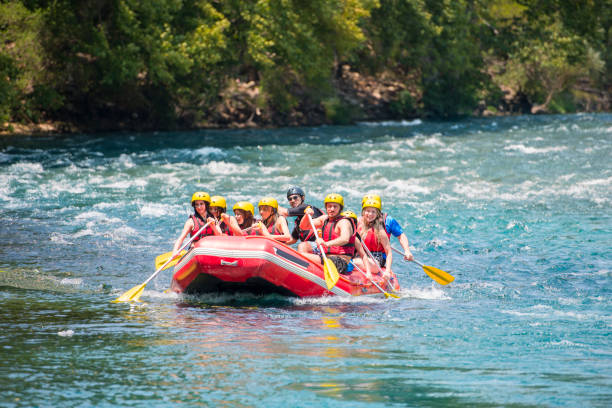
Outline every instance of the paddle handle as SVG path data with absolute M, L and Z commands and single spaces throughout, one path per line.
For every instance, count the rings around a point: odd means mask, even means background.
M 423 268 L 426 266 L 417 260 L 413 258 L 412 261 Z M 398 249 L 392 246 L 392 250 L 393 250 L 399 254 L 403 256 L 405 254 Z
M 405 256 L 405 253 L 396 248 L 392 246 L 391 245 L 392 250 L 399 254 L 403 257 Z
M 159 272 L 163 270 L 166 265 L 168 264 L 185 248 L 197 237 L 199 236 L 210 223 L 211 222 L 208 222 L 196 232 L 196 234 L 189 239 L 184 245 L 180 247 L 176 253 L 171 256 L 166 263 L 165 263 L 150 276 L 143 284 L 144 285 L 148 284 Z

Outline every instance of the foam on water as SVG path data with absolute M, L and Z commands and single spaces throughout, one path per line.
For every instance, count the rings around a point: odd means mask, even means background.
M 57 333 L 60 337 L 72 337 L 74 335 L 74 331 L 70 329 L 62 331 L 61 331 Z
M 567 148 L 566 146 L 546 147 L 542 148 L 532 147 L 525 146 L 524 144 L 515 144 L 504 147 L 504 150 L 511 151 L 517 151 L 524 154 L 544 154 L 552 152 L 558 152 L 566 150 Z
M 401 292 L 402 297 L 417 299 L 432 300 L 450 300 L 451 298 L 445 291 L 438 286 L 436 286 L 432 283 L 431 287 L 425 288 L 417 287 L 413 286 L 409 288 L 403 288 Z
M 175 205 L 170 205 L 158 203 L 144 203 L 140 208 L 140 215 L 144 217 L 151 217 L 156 218 L 161 217 L 179 212 L 179 207 Z
M 201 147 L 203 148 L 196 149 L 192 151 L 193 156 L 201 158 L 202 157 L 206 157 L 210 156 L 221 157 L 226 156 L 226 153 L 221 149 L 214 147 Z
M 374 127 L 392 127 L 396 126 L 401 127 L 406 127 L 417 126 L 423 124 L 422 119 L 416 119 L 409 121 L 405 120 L 397 121 L 391 121 L 369 122 L 359 122 L 359 124 L 363 126 Z

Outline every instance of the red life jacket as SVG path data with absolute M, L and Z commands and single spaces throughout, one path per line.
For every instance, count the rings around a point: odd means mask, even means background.
M 190 235 L 192 238 L 205 224 L 206 226 L 206 221 L 202 220 L 201 218 L 197 216 L 192 214 L 190 217 L 195 227 L 191 230 Z M 195 242 L 202 238 L 202 237 L 210 235 L 214 235 L 213 226 L 209 225 L 192 241 Z
M 276 222 L 275 222 L 267 228 L 270 234 L 275 235 L 280 235 L 280 231 L 276 228 Z
M 223 221 L 219 223 L 219 227 L 223 235 L 232 236 L 234 235 L 232 231 L 229 227 L 230 226 Z
M 373 229 L 374 228 L 369 228 L 367 231 L 366 235 L 363 242 L 366 247 L 372 252 L 385 252 L 385 250 L 381 243 L 379 242 Z
M 348 243 L 344 245 L 340 246 L 332 246 L 326 249 L 326 253 L 334 255 L 345 255 L 354 256 L 355 250 L 355 236 L 356 232 L 354 227 Z M 339 216 L 332 219 L 328 218 L 324 223 L 322 227 L 322 238 L 325 242 L 338 238 L 340 235 L 336 231 L 336 224 L 343 219 L 347 217 Z
M 276 226 L 276 221 L 266 228 L 268 229 L 268 232 L 272 235 L 280 235 L 283 233 L 277 229 Z M 255 235 L 264 235 L 258 230 L 257 230 Z M 265 226 L 265 222 L 263 221 L 262 222 Z

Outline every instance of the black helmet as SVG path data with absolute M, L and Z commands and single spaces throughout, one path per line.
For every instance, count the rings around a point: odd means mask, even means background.
M 288 189 L 287 194 L 287 198 L 288 198 L 292 195 L 296 195 L 296 194 L 302 197 L 303 200 L 305 196 L 305 195 L 304 191 L 301 188 L 297 187 L 292 187 Z

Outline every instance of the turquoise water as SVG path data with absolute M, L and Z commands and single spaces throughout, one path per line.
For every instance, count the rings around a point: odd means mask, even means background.
M 612 402 L 612 250 L 612 114 L 477 119 L 453 123 L 420 122 L 363 123 L 357 126 L 290 129 L 1 138 L 0 143 L 0 390 L 0 406 L 264 406 L 268 407 L 507 406 L 610 406 Z M 114 304 L 109 301 L 153 274 L 155 256 L 170 250 L 188 214 L 191 192 L 202 189 L 227 196 L 228 203 L 272 194 L 281 201 L 287 188 L 295 184 L 305 187 L 308 200 L 318 205 L 329 191 L 343 194 L 348 207 L 356 211 L 364 192 L 380 192 L 385 209 L 402 223 L 417 259 L 455 275 L 456 281 L 445 287 L 435 284 L 417 265 L 398 262 L 395 269 L 403 288 L 400 299 L 293 299 L 239 295 L 185 297 L 164 293 L 172 278 L 167 270 L 146 286 L 141 305 Z

